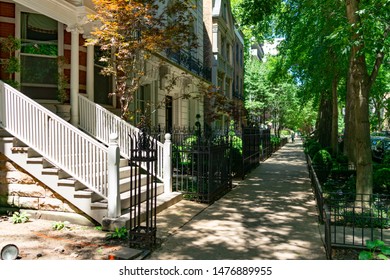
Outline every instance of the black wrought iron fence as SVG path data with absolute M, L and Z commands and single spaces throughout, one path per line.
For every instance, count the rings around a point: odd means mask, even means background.
M 236 133 L 240 138 L 242 142 L 241 157 L 241 162 L 233 162 L 233 165 L 241 165 L 237 170 L 237 175 L 243 177 L 254 168 L 258 166 L 261 162 L 270 157 L 274 150 L 271 141 L 271 135 L 269 129 L 262 129 L 258 127 L 243 127 L 242 132 Z M 235 146 L 233 143 L 233 147 Z
M 324 243 L 327 259 L 332 259 L 332 252 L 331 233 L 331 219 L 330 212 L 327 206 L 328 205 L 324 205 L 323 210 L 323 214 L 322 214 L 324 225 Z
M 309 176 L 311 180 L 312 187 L 315 197 L 317 205 L 318 213 L 320 222 L 324 221 L 324 204 L 323 193 L 321 185 L 318 179 L 313 165 L 312 164 L 311 159 L 308 155 L 307 158 L 307 162 L 308 166 Z
M 211 203 L 232 188 L 230 148 L 231 148 L 231 142 L 228 136 L 221 136 L 209 137 L 204 131 L 196 130 L 181 130 L 172 130 L 172 135 L 173 151 L 172 155 L 173 159 L 173 190 L 182 192 L 185 198 L 206 203 Z
M 373 241 L 378 239 L 386 242 L 390 242 L 390 196 L 379 194 L 361 194 L 337 192 L 324 194 L 325 203 L 328 207 L 329 211 L 331 231 L 330 233 L 331 237 L 330 241 L 333 247 L 353 247 L 364 248 L 367 240 Z
M 332 252 L 332 248 L 336 247 L 353 248 L 365 248 L 367 240 L 373 241 L 378 239 L 390 244 L 390 196 L 383 194 L 357 194 L 353 191 L 342 189 L 335 191 L 326 191 L 317 177 L 318 170 L 323 170 L 313 165 L 310 156 L 306 155 L 309 173 L 314 194 L 316 199 L 319 218 L 320 223 L 324 224 L 324 232 L 325 234 L 324 243 L 328 258 L 331 258 Z M 328 179 L 337 180 L 343 179 L 347 180 L 356 173 L 355 168 L 349 165 L 342 165 L 331 170 Z

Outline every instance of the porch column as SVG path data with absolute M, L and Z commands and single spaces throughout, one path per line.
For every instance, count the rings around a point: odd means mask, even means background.
M 82 28 L 76 24 L 72 26 L 68 26 L 66 30 L 71 33 L 71 58 L 70 89 L 70 93 L 71 115 L 71 123 L 77 127 L 79 123 L 78 110 L 78 105 L 79 83 L 79 36 L 82 32 Z
M 92 45 L 87 45 L 87 83 L 86 87 L 88 98 L 90 101 L 94 101 L 94 46 Z

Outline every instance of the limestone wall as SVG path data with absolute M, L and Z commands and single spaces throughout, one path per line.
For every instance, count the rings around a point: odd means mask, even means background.
M 7 208 L 14 207 L 24 209 L 51 211 L 74 213 L 80 212 L 58 195 L 54 193 L 47 187 L 29 174 L 2 154 L 0 152 L 0 208 Z

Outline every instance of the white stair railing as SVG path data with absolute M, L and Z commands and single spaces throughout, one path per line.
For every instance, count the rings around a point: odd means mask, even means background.
M 106 199 L 108 195 L 108 168 L 107 164 L 108 156 L 108 148 L 62 119 L 42 106 L 8 85 L 0 81 L 0 127 L 2 127 L 40 154 L 49 161 L 89 188 Z
M 121 156 L 127 159 L 130 159 L 131 143 L 129 135 L 138 134 L 139 129 L 126 122 L 119 117 L 103 107 L 87 99 L 87 98 L 79 94 L 79 127 L 91 135 L 105 144 L 108 145 L 109 141 L 109 135 L 113 132 L 117 133 Z M 157 159 L 158 161 L 156 170 L 154 176 L 163 181 L 163 156 L 164 144 L 158 141 L 157 142 Z

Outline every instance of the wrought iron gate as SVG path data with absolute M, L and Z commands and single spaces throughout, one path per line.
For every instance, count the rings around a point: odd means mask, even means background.
M 149 249 L 156 245 L 156 234 L 157 230 L 156 217 L 157 179 L 152 175 L 157 166 L 157 144 L 156 140 L 149 136 L 144 129 L 137 134 L 130 135 L 131 155 L 129 165 L 136 168 L 131 168 L 130 175 L 130 202 L 130 209 L 129 246 L 134 248 L 142 248 Z M 140 168 L 137 168 L 142 164 L 146 165 L 146 170 L 141 173 Z M 146 181 L 146 185 L 141 183 Z

